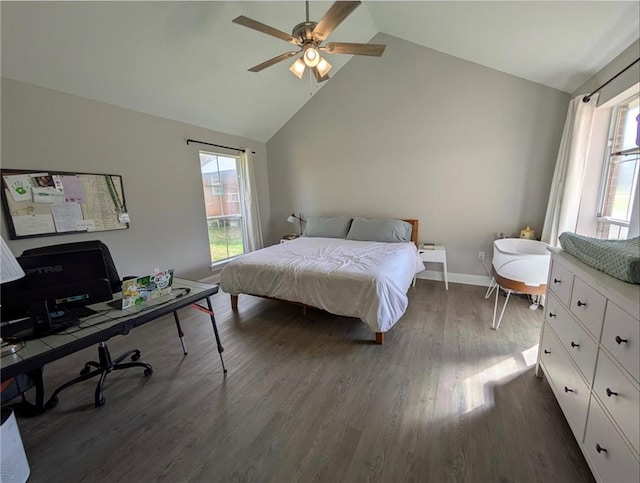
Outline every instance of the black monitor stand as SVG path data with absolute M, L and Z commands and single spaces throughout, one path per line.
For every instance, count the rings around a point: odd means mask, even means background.
M 3 338 L 8 341 L 17 340 L 32 340 L 52 334 L 58 333 L 68 328 L 76 326 L 81 322 L 81 317 L 86 317 L 96 312 L 86 307 L 79 308 L 80 310 L 56 308 L 52 313 L 46 300 L 40 301 L 34 301 L 30 303 L 30 317 L 15 325 L 15 329 L 11 331 L 11 326 L 4 328 Z

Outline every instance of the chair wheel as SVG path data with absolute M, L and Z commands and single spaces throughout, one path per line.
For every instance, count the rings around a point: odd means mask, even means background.
M 96 399 L 95 403 L 95 407 L 105 406 L 106 400 L 103 396 L 98 399 Z
M 136 361 L 140 359 L 141 355 L 139 351 L 131 355 L 131 359 L 132 361 Z
M 153 370 L 149 368 L 145 368 L 144 372 L 144 376 L 151 376 L 149 375 L 153 374 Z
M 47 409 L 52 409 L 57 405 L 59 401 L 57 397 L 52 397 L 46 402 L 44 407 Z

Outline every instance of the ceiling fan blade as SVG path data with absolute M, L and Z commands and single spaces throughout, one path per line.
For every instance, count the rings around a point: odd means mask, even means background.
M 381 57 L 387 45 L 379 44 L 347 43 L 345 42 L 332 42 L 320 49 L 332 54 L 348 54 L 359 55 L 376 56 Z
M 323 76 L 321 76 L 316 67 L 314 67 L 310 70 L 312 70 L 318 83 L 323 82 L 329 79 L 329 75 L 327 74 L 326 74 Z
M 233 20 L 232 22 L 272 36 L 291 43 L 297 45 L 301 45 L 300 40 L 286 33 L 262 23 L 241 15 Z
M 293 56 L 299 53 L 299 51 L 291 51 L 284 53 L 277 56 L 264 62 L 249 69 L 248 70 L 252 72 L 258 72 L 264 69 Z
M 315 27 L 312 33 L 314 40 L 321 42 L 327 39 L 328 37 L 347 16 L 362 3 L 359 1 L 336 1 L 329 9 Z

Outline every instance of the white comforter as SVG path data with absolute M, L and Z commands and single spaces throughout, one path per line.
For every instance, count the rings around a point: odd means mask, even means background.
M 313 306 L 334 314 L 359 318 L 365 322 L 376 332 L 386 332 L 401 318 L 408 305 L 407 292 L 416 273 L 425 269 L 413 243 L 390 243 L 358 241 L 330 238 L 301 237 L 297 239 L 245 254 L 229 262 L 221 272 L 221 288 L 230 295 L 247 294 L 266 296 Z

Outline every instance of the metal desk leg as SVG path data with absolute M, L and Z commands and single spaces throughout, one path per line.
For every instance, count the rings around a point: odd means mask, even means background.
M 185 355 L 189 354 L 188 353 L 186 347 L 186 345 L 184 339 L 184 332 L 182 331 L 178 316 L 177 311 L 174 311 L 173 313 L 178 333 L 182 347 L 183 353 Z
M 34 382 L 35 390 L 36 390 L 35 395 L 36 400 L 35 404 L 38 411 L 44 411 L 44 394 L 43 371 L 43 367 L 35 370 L 28 373 L 29 377 L 31 377 Z
M 209 297 L 206 297 L 207 307 L 208 307 L 211 320 L 217 344 L 219 354 L 224 373 L 226 374 L 227 372 L 222 355 L 224 349 L 221 343 L 214 314 L 211 302 Z
M 33 386 L 35 390 L 35 404 L 28 401 L 24 393 L 22 395 L 22 402 L 10 404 L 9 405 L 18 417 L 32 417 L 45 413 L 44 400 L 43 366 L 26 373 L 33 383 Z

